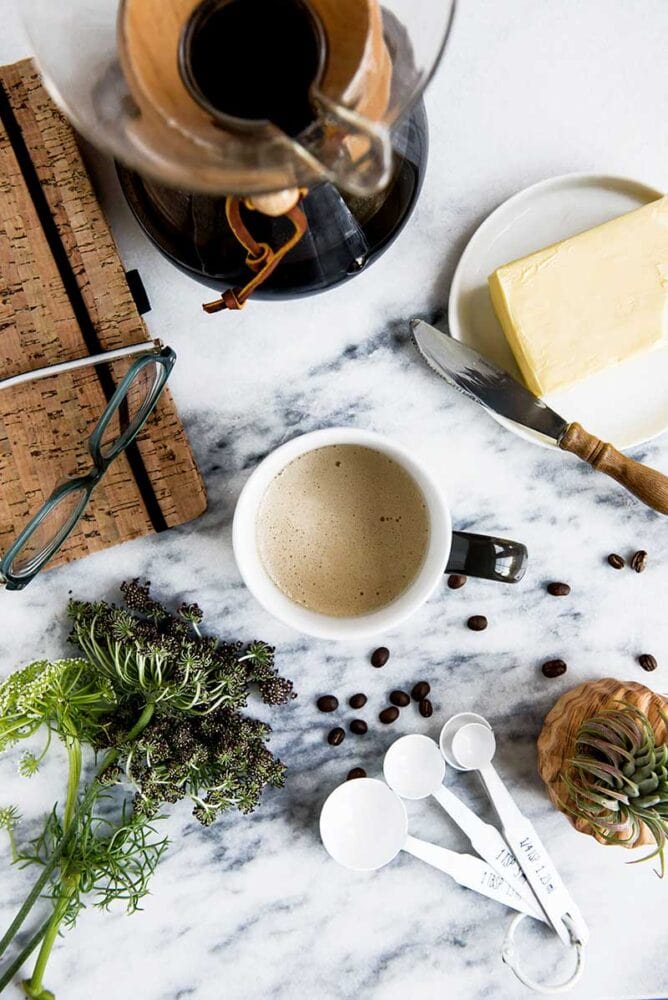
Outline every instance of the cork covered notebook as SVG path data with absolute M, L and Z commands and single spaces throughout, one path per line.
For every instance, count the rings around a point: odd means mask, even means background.
M 0 378 L 149 340 L 108 227 L 95 196 L 71 128 L 49 99 L 31 61 L 0 68 Z M 121 361 L 98 368 L 89 367 L 0 391 L 0 553 L 7 548 L 61 480 L 89 472 L 88 438 L 129 362 Z M 50 565 L 70 561 L 109 546 L 187 522 L 206 510 L 205 488 L 168 389 L 136 444 L 111 465 L 79 525 Z

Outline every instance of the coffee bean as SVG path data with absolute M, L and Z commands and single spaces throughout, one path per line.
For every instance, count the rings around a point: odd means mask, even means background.
M 476 631 L 484 631 L 488 626 L 488 621 L 486 617 L 482 615 L 474 615 L 469 618 L 467 624 L 469 629 Z
M 431 690 L 429 683 L 422 681 L 415 684 L 411 691 L 411 695 L 416 702 L 420 702 L 428 696 Z
M 432 702 L 427 698 L 423 698 L 419 703 L 418 707 L 420 714 L 423 718 L 430 718 L 433 714 L 433 707 Z
M 389 699 L 392 704 L 400 708 L 404 708 L 410 704 L 410 696 L 402 690 L 395 690 L 390 693 Z
M 319 710 L 324 713 L 329 713 L 335 711 L 339 705 L 338 699 L 335 696 L 329 695 L 319 697 L 316 703 Z
M 385 647 L 379 647 L 371 654 L 371 664 L 376 668 L 381 668 L 388 662 L 390 655 L 389 650 Z
M 646 569 L 648 560 L 648 553 L 643 550 L 638 550 L 633 556 L 631 560 L 631 568 L 637 573 L 641 573 Z
M 567 671 L 567 664 L 562 659 L 553 659 L 544 663 L 542 667 L 542 671 L 545 677 L 554 678 L 561 676 Z
M 351 732 L 356 735 L 365 735 L 368 731 L 368 725 L 364 720 L 356 719 L 351 722 L 349 727 Z
M 463 575 L 459 574 L 453 574 L 448 577 L 447 585 L 451 589 L 456 590 L 464 587 L 467 581 L 467 577 Z
M 336 727 L 329 732 L 327 739 L 329 744 L 333 746 L 337 746 L 341 744 L 345 738 L 345 731 L 340 727 Z
M 623 569 L 626 564 L 624 559 L 619 554 L 613 553 L 608 556 L 607 562 L 608 560 L 609 565 L 618 570 Z
M 547 585 L 547 590 L 550 595 L 555 596 L 567 596 L 571 593 L 571 588 L 568 584 L 560 582 L 552 582 Z
M 367 778 L 367 773 L 363 768 L 359 767 L 355 767 L 349 771 L 348 775 L 346 780 L 352 780 L 362 778 Z
M 656 658 L 650 654 L 642 654 L 637 658 L 640 665 L 645 671 L 650 672 L 656 670 L 658 665 Z
M 363 707 L 367 702 L 367 696 L 363 693 L 357 693 L 352 696 L 349 700 L 349 704 L 351 708 L 355 709 L 359 709 Z
M 386 725 L 394 723 L 399 718 L 399 709 L 395 707 L 389 707 L 380 712 L 379 717 L 380 722 Z

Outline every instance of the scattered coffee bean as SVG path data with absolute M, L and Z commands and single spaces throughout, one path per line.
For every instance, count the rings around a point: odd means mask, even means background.
M 656 658 L 650 654 L 642 654 L 637 658 L 640 665 L 645 671 L 650 672 L 656 670 L 658 665 Z
M 381 668 L 388 662 L 390 655 L 389 650 L 385 647 L 379 647 L 371 654 L 371 664 L 376 668 Z
M 544 663 L 542 667 L 542 671 L 545 677 L 554 678 L 561 676 L 567 671 L 567 664 L 562 659 L 553 659 Z
M 474 615 L 469 618 L 467 624 L 469 629 L 476 631 L 484 631 L 488 626 L 488 621 L 486 617 L 482 615 Z
M 329 695 L 319 697 L 316 703 L 319 710 L 324 713 L 329 713 L 335 711 L 339 705 L 338 699 L 335 696 Z
M 429 683 L 422 681 L 415 684 L 411 692 L 413 699 L 417 702 L 424 700 L 429 694 L 431 690 Z
M 561 582 L 552 582 L 547 585 L 548 593 L 553 596 L 567 596 L 571 593 L 571 588 L 568 584 Z
M 641 573 L 646 569 L 648 560 L 648 553 L 643 550 L 638 550 L 633 556 L 631 560 L 631 568 L 637 573 Z
M 607 562 L 608 560 L 609 565 L 618 570 L 623 569 L 626 564 L 624 559 L 619 554 L 613 553 L 608 556 Z
M 392 704 L 400 708 L 404 708 L 410 704 L 410 697 L 406 692 L 399 690 L 395 690 L 390 693 L 389 699 Z
M 380 722 L 386 725 L 394 723 L 399 718 L 399 709 L 395 707 L 389 707 L 380 712 L 379 717 Z
M 449 588 L 455 590 L 460 589 L 465 586 L 467 581 L 467 577 L 463 575 L 459 574 L 453 574 L 448 577 L 447 583 Z
M 368 731 L 368 725 L 364 720 L 356 719 L 351 722 L 349 727 L 351 732 L 356 735 L 365 735 Z
M 367 702 L 367 696 L 363 693 L 357 693 L 352 696 L 349 700 L 349 704 L 351 708 L 355 709 L 359 709 L 363 707 Z
M 336 727 L 329 732 L 327 739 L 329 744 L 333 746 L 337 746 L 341 744 L 345 738 L 345 731 L 340 727 Z
M 367 773 L 363 768 L 359 767 L 355 767 L 349 771 L 348 775 L 346 780 L 352 780 L 362 778 L 367 778 Z
M 423 718 L 430 718 L 433 714 L 433 707 L 432 702 L 427 698 L 425 698 L 420 701 L 418 706 L 420 714 Z

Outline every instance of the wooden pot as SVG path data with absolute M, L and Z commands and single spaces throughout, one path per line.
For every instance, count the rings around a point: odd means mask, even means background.
M 572 801 L 563 779 L 568 767 L 566 761 L 574 756 L 577 732 L 582 724 L 605 709 L 613 707 L 614 701 L 624 701 L 636 707 L 646 715 L 654 731 L 657 744 L 668 742 L 668 730 L 660 711 L 668 712 L 668 699 L 635 682 L 622 682 L 608 678 L 582 684 L 563 695 L 547 715 L 538 742 L 538 768 L 553 804 L 565 814 L 571 824 L 579 831 L 595 837 L 601 843 L 607 843 L 587 820 L 575 817 L 567 811 Z M 625 844 L 628 848 L 655 844 L 654 838 L 645 825 L 641 824 L 637 838 Z

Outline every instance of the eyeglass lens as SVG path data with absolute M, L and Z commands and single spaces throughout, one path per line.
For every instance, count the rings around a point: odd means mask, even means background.
M 87 501 L 87 490 L 82 487 L 70 491 L 57 500 L 42 520 L 37 524 L 13 559 L 10 571 L 16 577 L 29 576 L 38 568 L 46 555 L 60 546 L 80 516 L 81 512 Z
M 163 374 L 163 366 L 151 360 L 140 368 L 106 427 L 100 447 L 101 455 L 107 459 L 124 446 L 125 442 L 135 434 L 149 414 L 161 385 Z

